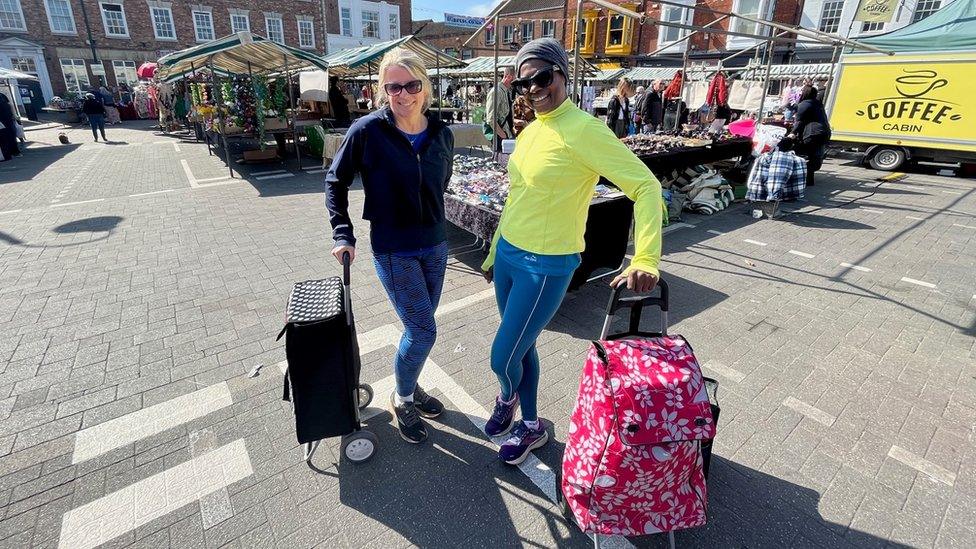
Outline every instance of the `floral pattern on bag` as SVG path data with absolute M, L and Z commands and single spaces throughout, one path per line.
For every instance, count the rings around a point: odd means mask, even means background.
M 706 491 L 700 442 L 714 437 L 715 429 L 700 367 L 690 347 L 680 335 L 646 339 L 630 339 L 600 342 L 591 347 L 581 378 L 576 406 L 572 415 L 562 469 L 562 491 L 577 522 L 584 531 L 620 535 L 644 535 L 704 525 L 706 516 Z

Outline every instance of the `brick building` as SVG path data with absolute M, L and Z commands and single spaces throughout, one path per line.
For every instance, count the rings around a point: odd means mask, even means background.
M 348 41 L 371 43 L 400 36 L 400 21 L 410 22 L 410 0 L 375 2 L 360 0 L 197 0 L 192 2 L 174 0 L 0 0 L 0 65 L 39 76 L 39 83 L 25 81 L 20 84 L 35 87 L 35 106 L 43 106 L 51 97 L 79 91 L 104 81 L 113 86 L 123 81 L 134 82 L 136 69 L 142 62 L 157 60 L 162 55 L 246 29 L 293 47 L 324 53 L 338 35 L 338 46 Z M 88 42 L 89 31 L 93 44 Z
M 705 26 L 721 16 L 707 12 L 658 3 L 651 0 L 638 1 L 609 0 L 616 4 L 647 15 L 644 23 L 612 13 L 596 4 L 583 3 L 584 41 L 581 54 L 596 64 L 608 68 L 619 66 L 628 67 L 650 63 L 649 54 L 661 50 L 653 62 L 660 62 L 661 56 L 679 59 L 689 47 L 689 58 L 694 60 L 715 59 L 727 54 L 760 43 L 757 39 L 713 33 L 701 33 L 683 42 L 678 41 L 693 31 L 654 24 L 659 20 L 688 25 Z M 722 11 L 739 13 L 787 24 L 799 24 L 804 0 L 675 0 L 681 3 Z M 757 24 L 733 17 L 716 24 L 715 28 L 752 34 L 769 35 L 768 27 L 757 29 Z M 572 49 L 575 23 L 569 22 L 566 43 L 568 49 Z M 781 44 L 776 50 L 780 58 L 790 54 L 793 49 Z M 567 10 L 569 20 L 574 21 L 576 10 L 575 3 L 570 3 Z M 739 60 L 744 63 L 748 57 L 744 57 Z
M 499 15 L 498 29 L 491 28 L 480 32 L 471 42 L 468 47 L 473 48 L 475 57 L 493 55 L 496 36 L 500 39 L 499 50 L 501 55 L 513 55 L 521 45 L 535 38 L 550 37 L 563 41 L 567 31 L 566 18 L 566 0 L 513 0 Z
M 452 56 L 463 59 L 469 59 L 476 56 L 476 44 L 463 45 L 473 31 L 469 28 L 451 26 L 445 23 L 431 20 L 413 21 L 412 34 L 421 39 L 426 43 Z

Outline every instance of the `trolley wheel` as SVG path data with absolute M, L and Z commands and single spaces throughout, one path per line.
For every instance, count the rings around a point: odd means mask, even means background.
M 374 396 L 374 393 L 370 385 L 366 384 L 359 384 L 357 393 L 359 406 L 359 410 L 365 410 L 372 401 Z
M 366 430 L 359 430 L 342 438 L 341 447 L 342 455 L 349 461 L 356 464 L 365 462 L 372 458 L 378 448 L 378 437 L 370 431 Z

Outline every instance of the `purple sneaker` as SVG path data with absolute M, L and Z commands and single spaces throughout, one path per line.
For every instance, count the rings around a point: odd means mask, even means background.
M 485 426 L 485 433 L 491 437 L 495 437 L 503 435 L 509 432 L 513 425 L 515 411 L 519 402 L 517 393 L 510 403 L 506 403 L 502 400 L 500 394 L 496 399 L 495 409 Z
M 508 464 L 513 465 L 517 465 L 523 462 L 533 450 L 543 446 L 548 442 L 548 433 L 540 421 L 537 429 L 532 429 L 525 424 L 524 421 L 519 421 L 512 431 L 511 437 L 502 444 L 499 450 L 499 457 Z

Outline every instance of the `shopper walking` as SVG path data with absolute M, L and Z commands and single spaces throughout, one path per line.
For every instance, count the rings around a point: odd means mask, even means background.
M 428 438 L 427 426 L 420 417 L 433 418 L 443 413 L 443 404 L 416 384 L 436 337 L 435 313 L 439 300 L 446 271 L 447 247 L 443 197 L 452 173 L 454 136 L 449 128 L 436 116 L 429 112 L 432 87 L 422 60 L 416 54 L 398 47 L 385 55 L 380 65 L 378 103 L 383 107 L 353 123 L 326 176 L 326 198 L 335 244 L 332 253 L 340 262 L 346 253 L 355 260 L 356 240 L 348 210 L 348 189 L 357 175 L 361 176 L 365 200 L 362 217 L 370 221 L 370 239 L 375 269 L 404 328 L 394 362 L 396 389 L 391 396 L 391 405 L 401 437 L 412 443 L 421 443 Z
M 96 142 L 98 141 L 98 132 L 100 132 L 103 140 L 107 142 L 107 138 L 105 135 L 105 118 L 106 110 L 104 105 L 101 100 L 97 99 L 93 93 L 87 93 L 83 106 L 83 113 L 87 116 L 89 124 Z
M 630 98 L 633 93 L 633 87 L 631 81 L 626 78 L 621 78 L 618 83 L 616 90 L 608 105 L 608 109 L 607 124 L 618 138 L 627 137 L 631 119 Z
M 20 153 L 16 137 L 16 122 L 12 104 L 6 95 L 0 93 L 0 152 L 4 161 L 10 160 Z
M 795 121 L 791 135 L 797 144 L 795 148 L 796 153 L 807 159 L 806 185 L 811 186 L 815 185 L 814 174 L 821 168 L 826 151 L 826 144 L 830 141 L 831 131 L 828 119 L 822 102 L 818 97 L 818 90 L 810 85 L 805 85 L 802 89 L 800 100 L 797 106 Z
M 661 80 L 654 80 L 651 89 L 647 91 L 641 107 L 642 118 L 645 125 L 645 131 L 649 133 L 653 133 L 659 130 L 663 121 L 663 101 L 662 94 L 664 86 Z
M 521 134 L 509 163 L 510 190 L 489 255 L 482 267 L 487 280 L 493 281 L 501 319 L 491 350 L 491 367 L 500 384 L 500 393 L 485 430 L 490 437 L 512 433 L 499 450 L 500 457 L 510 465 L 522 462 L 530 451 L 547 443 L 549 436 L 537 417 L 537 393 L 541 366 L 534 342 L 559 308 L 575 269 L 579 267 L 589 203 L 601 175 L 624 191 L 635 204 L 635 254 L 630 266 L 610 284 L 626 283 L 634 291 L 648 291 L 656 285 L 661 248 L 662 201 L 660 184 L 646 166 L 601 122 L 578 108 L 567 97 L 568 58 L 561 42 L 546 38 L 529 41 L 519 52 L 515 61 L 519 77 L 513 84 L 516 92 L 527 96 L 538 116 Z M 516 407 L 521 409 L 521 421 L 515 422 Z

